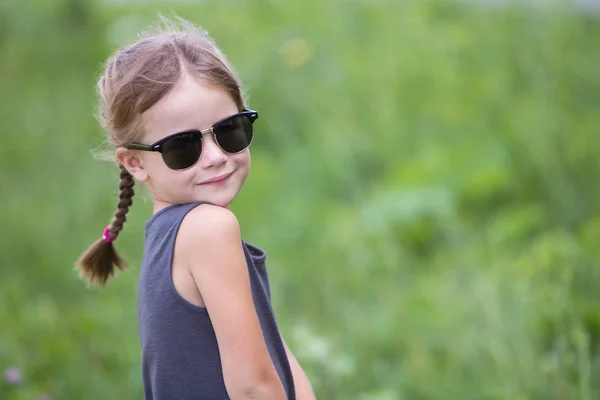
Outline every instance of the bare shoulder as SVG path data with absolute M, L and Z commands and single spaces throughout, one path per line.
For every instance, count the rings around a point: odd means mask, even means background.
M 190 211 L 182 221 L 177 237 L 177 256 L 187 269 L 197 278 L 197 274 L 206 269 L 216 269 L 229 268 L 232 258 L 244 260 L 244 255 L 239 224 L 237 218 L 229 209 L 209 204 L 201 204 Z
M 222 268 L 218 263 L 224 253 L 232 253 L 240 255 L 243 251 L 240 245 L 241 237 L 237 220 L 234 214 L 228 209 L 208 204 L 202 204 L 191 209 L 184 218 L 179 228 L 176 239 L 172 264 L 172 277 L 175 288 L 180 295 L 190 303 L 200 307 L 206 307 L 205 296 L 201 293 L 196 282 L 203 273 L 210 273 Z
M 236 217 L 229 209 L 209 204 L 201 204 L 190 211 L 183 220 L 178 233 L 178 239 L 184 250 L 211 248 L 215 243 L 219 243 L 219 247 L 231 245 L 241 240 L 239 223 Z

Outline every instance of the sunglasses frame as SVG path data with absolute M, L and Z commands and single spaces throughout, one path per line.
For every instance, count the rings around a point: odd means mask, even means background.
M 217 129 L 220 124 L 233 118 L 240 116 L 244 116 L 248 117 L 252 125 L 258 118 L 258 112 L 250 109 L 243 109 L 241 112 L 231 115 L 217 122 L 212 126 L 203 130 L 194 129 L 175 133 L 167 136 L 159 140 L 152 144 L 148 145 L 133 142 L 127 143 L 123 145 L 126 149 L 135 150 L 158 152 L 162 154 L 164 143 L 170 139 L 179 135 L 188 134 L 197 134 L 202 136 L 207 133 L 211 133 L 215 134 L 214 130 Z M 230 154 L 236 154 L 241 152 L 248 148 L 252 142 L 254 134 L 248 146 L 238 152 L 232 153 L 223 149 L 219 143 L 217 138 L 215 136 L 215 142 L 220 149 L 225 153 Z M 198 162 L 201 157 L 202 152 L 201 152 L 196 163 L 189 167 L 176 170 L 184 170 L 190 168 Z

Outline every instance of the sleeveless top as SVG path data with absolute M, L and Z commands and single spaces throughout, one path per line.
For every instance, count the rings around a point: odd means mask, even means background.
M 146 223 L 145 246 L 139 282 L 138 301 L 138 321 L 142 352 L 142 370 L 145 400 L 223 400 L 229 398 L 225 387 L 216 335 L 206 308 L 196 306 L 187 301 L 176 291 L 172 278 L 172 262 L 176 237 L 181 223 L 186 214 L 203 201 L 182 205 L 174 205 L 161 210 Z M 290 366 L 271 305 L 269 284 L 265 261 L 267 253 L 241 239 L 247 264 L 253 300 L 264 338 L 272 361 L 283 384 L 288 399 L 295 400 L 295 390 Z

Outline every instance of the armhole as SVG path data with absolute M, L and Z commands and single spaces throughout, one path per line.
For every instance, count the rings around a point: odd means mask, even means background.
M 175 252 L 175 247 L 181 224 L 187 215 L 187 214 L 200 205 L 204 204 L 208 204 L 215 205 L 208 202 L 196 202 L 187 210 L 183 214 L 176 224 L 175 241 L 174 239 L 169 265 L 168 272 L 168 276 L 169 288 L 172 292 L 175 298 L 188 309 L 194 312 L 204 314 L 207 316 L 209 315 L 207 308 L 195 305 L 190 302 L 181 295 L 177 290 L 174 283 L 173 278 L 173 263 Z

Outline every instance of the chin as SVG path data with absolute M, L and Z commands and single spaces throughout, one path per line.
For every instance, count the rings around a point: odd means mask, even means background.
M 194 194 L 194 201 L 205 201 L 221 207 L 228 208 L 235 199 L 240 191 L 243 183 L 233 181 L 222 187 L 214 188 L 203 188 Z
M 235 198 L 237 193 L 228 193 L 228 191 L 217 193 L 213 193 L 208 195 L 204 195 L 198 196 L 193 201 L 205 201 L 210 203 L 221 207 L 228 208 Z
M 225 208 L 229 208 L 230 204 L 231 204 L 232 200 L 231 201 L 219 199 L 216 199 L 212 200 L 204 200 L 202 201 L 206 201 L 214 205 Z

